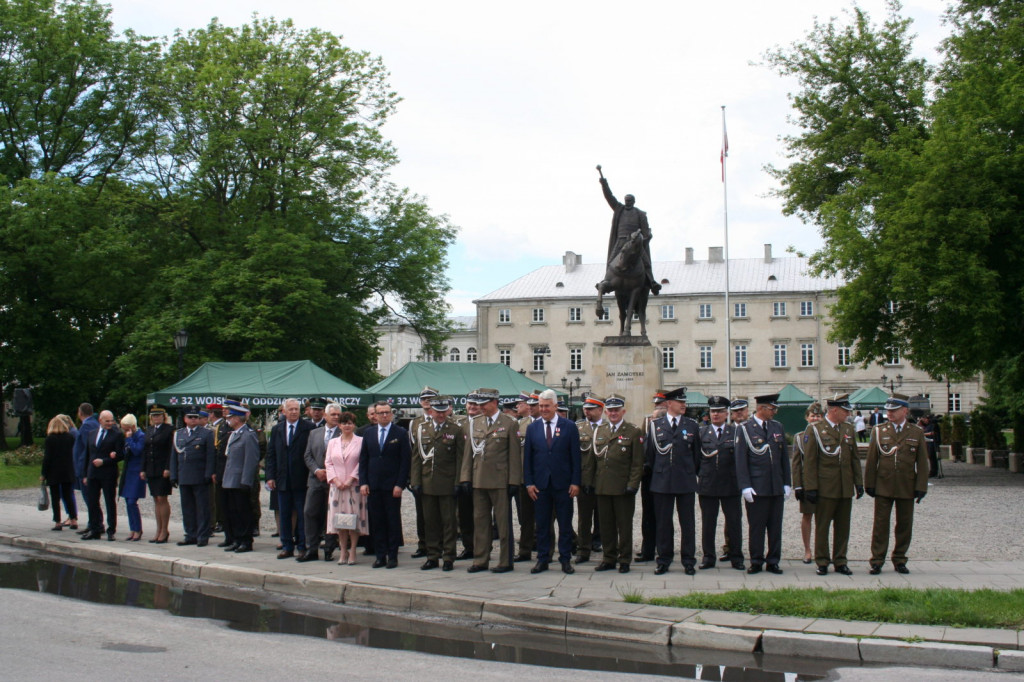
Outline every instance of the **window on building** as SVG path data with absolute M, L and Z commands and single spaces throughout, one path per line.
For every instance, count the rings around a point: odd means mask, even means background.
M 470 346 L 466 353 L 466 362 L 478 362 L 478 354 L 476 348 Z
M 511 313 L 510 309 L 500 309 L 498 312 L 498 324 L 506 324 L 511 323 Z
M 661 305 L 661 319 L 668 320 L 675 319 L 675 314 L 674 305 Z
M 533 371 L 544 371 L 545 367 L 545 348 L 533 348 Z
M 570 348 L 570 371 L 583 371 L 583 348 Z
M 785 317 L 787 313 L 786 312 L 786 302 L 782 301 L 773 302 L 773 310 L 772 317 Z
M 449 362 L 460 362 L 460 350 L 457 348 L 451 348 L 449 352 Z
M 545 308 L 534 308 L 532 312 L 532 321 L 535 323 L 543 323 L 545 320 Z
M 676 368 L 675 346 L 664 346 L 661 348 L 663 369 L 668 370 Z
M 376 371 L 380 371 L 381 367 L 381 359 L 379 355 L 378 356 L 376 360 L 375 367 Z
M 801 367 L 814 367 L 814 343 L 803 343 L 801 346 Z
M 813 316 L 813 301 L 800 301 L 800 317 L 808 317 Z
M 774 344 L 774 360 L 773 367 L 787 367 L 787 344 Z
M 888 351 L 886 362 L 887 365 L 900 365 L 901 361 L 900 350 L 897 348 L 891 347 Z
M 851 365 L 851 358 L 852 350 L 850 346 L 846 345 L 838 345 L 838 366 L 847 367 Z
M 510 367 L 511 365 L 511 349 L 499 349 L 499 361 L 500 363 Z
M 735 345 L 734 348 L 735 368 L 748 368 L 748 358 L 747 356 L 748 350 L 746 345 Z
M 708 303 L 699 304 L 698 317 L 700 319 L 712 319 L 712 304 Z
M 569 307 L 569 322 L 582 322 L 582 307 Z
M 734 317 L 739 318 L 743 318 L 747 317 L 747 303 L 734 303 Z
M 610 310 L 608 306 L 603 306 L 602 313 L 597 319 L 600 321 L 610 321 Z
M 948 412 L 961 412 L 961 397 L 960 393 L 950 393 L 948 401 Z
M 712 360 L 712 346 L 708 345 L 701 345 L 699 348 L 699 369 L 713 369 Z

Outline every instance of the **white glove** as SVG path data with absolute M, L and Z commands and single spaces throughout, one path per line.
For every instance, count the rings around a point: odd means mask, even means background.
M 784 484 L 784 499 L 790 499 L 790 498 L 792 494 L 793 490 L 790 486 L 785 486 Z
M 755 493 L 753 488 L 745 488 L 742 492 L 742 496 L 747 503 L 753 503 L 754 499 Z

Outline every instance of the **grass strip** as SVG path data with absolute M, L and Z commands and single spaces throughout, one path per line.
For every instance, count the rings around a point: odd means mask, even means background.
M 6 490 L 31 487 L 39 485 L 39 478 L 41 471 L 40 465 L 36 464 L 29 465 L 0 465 L 0 490 Z
M 1001 591 L 988 589 L 970 590 L 943 588 L 920 589 L 893 587 L 874 589 L 827 590 L 822 588 L 801 588 L 789 587 L 775 590 L 758 590 L 744 589 L 718 594 L 695 592 L 680 596 L 651 598 L 646 602 L 656 605 L 799 617 L 965 627 L 1004 628 L 1018 630 L 1024 629 L 1024 589 Z

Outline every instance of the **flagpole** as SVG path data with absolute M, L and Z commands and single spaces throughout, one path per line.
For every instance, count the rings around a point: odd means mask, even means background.
M 724 295 L 726 330 L 725 358 L 726 362 L 726 396 L 730 401 L 734 398 L 731 387 L 732 350 L 731 343 L 731 315 L 729 299 L 730 284 L 729 275 L 730 264 L 729 255 L 728 220 L 728 200 L 726 166 L 728 154 L 728 143 L 725 114 L 725 105 L 722 105 L 722 117 L 723 135 L 721 156 L 722 172 L 724 214 L 724 251 L 725 273 L 725 290 Z

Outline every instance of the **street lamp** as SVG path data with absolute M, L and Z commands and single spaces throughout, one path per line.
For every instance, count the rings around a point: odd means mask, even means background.
M 186 329 L 181 329 L 174 334 L 173 340 L 174 346 L 178 353 L 178 359 L 179 381 L 184 378 L 184 368 L 183 361 L 185 349 L 187 348 L 189 335 Z
M 887 382 L 889 383 L 890 393 L 894 393 L 896 387 L 901 387 L 903 382 L 903 378 L 901 374 L 896 375 L 895 379 L 892 379 L 884 374 L 881 376 L 881 381 L 883 388 Z
M 565 377 L 561 377 L 561 384 L 563 389 L 567 389 L 569 393 L 569 397 L 568 406 L 570 410 L 572 409 L 574 390 L 579 388 L 581 385 L 581 378 L 577 375 L 574 380 L 570 380 Z

